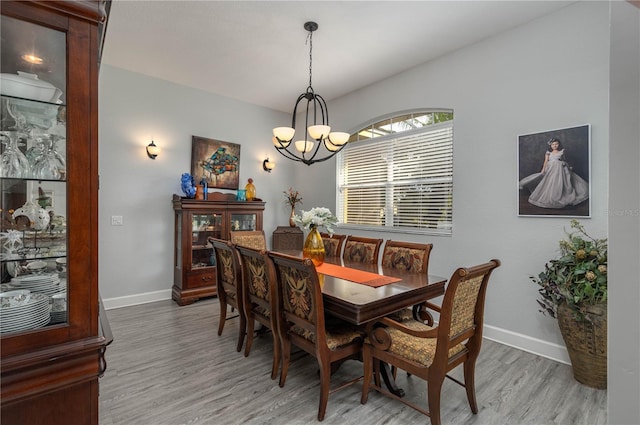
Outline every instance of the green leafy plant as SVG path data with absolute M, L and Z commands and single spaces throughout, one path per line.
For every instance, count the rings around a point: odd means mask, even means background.
M 541 312 L 556 318 L 557 308 L 561 303 L 566 303 L 579 320 L 584 320 L 588 306 L 607 302 L 607 239 L 596 239 L 588 235 L 582 225 L 575 219 L 570 221 L 571 232 L 565 231 L 567 238 L 559 242 L 560 250 L 560 257 L 549 261 L 545 265 L 545 269 L 537 277 L 531 276 L 531 280 L 540 286 L 539 291 L 540 297 L 537 301 L 541 308 Z

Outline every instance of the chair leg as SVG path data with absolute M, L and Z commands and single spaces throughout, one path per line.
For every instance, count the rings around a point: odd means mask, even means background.
M 371 348 L 366 344 L 364 344 L 362 352 L 363 352 L 363 383 L 361 399 L 361 404 L 365 404 L 368 400 L 369 389 L 373 372 Z
M 322 421 L 324 418 L 328 401 L 330 385 L 331 368 L 330 365 L 323 365 L 324 362 L 318 359 L 320 379 L 321 383 L 320 397 L 318 413 L 318 421 Z
M 437 377 L 429 377 L 428 384 L 428 400 L 429 412 L 431 421 L 431 425 L 441 425 L 440 408 L 440 402 L 442 385 L 444 380 L 444 375 Z
M 279 339 L 276 332 L 272 330 L 273 338 L 273 356 L 272 367 L 271 378 L 272 380 L 276 378 L 279 369 L 281 356 L 281 348 Z
M 219 295 L 220 305 L 220 319 L 218 329 L 218 336 L 222 335 L 223 329 L 225 324 L 227 311 L 227 305 L 223 295 Z
M 255 322 L 251 313 L 248 313 L 246 323 L 247 321 L 246 333 L 246 337 L 247 339 L 245 347 L 244 356 L 247 357 L 249 356 L 253 341 L 254 336 L 254 332 L 253 331 Z
M 284 387 L 288 370 L 290 359 L 290 350 L 291 348 L 289 339 L 282 339 L 281 343 L 282 351 L 282 362 L 281 373 L 279 383 L 279 387 Z
M 236 349 L 237 352 L 241 352 L 244 340 L 246 333 L 246 319 L 244 315 L 240 313 L 240 317 L 239 332 L 238 341 Z
M 373 370 L 374 382 L 376 386 L 381 387 L 381 373 L 380 375 L 381 364 L 379 359 L 373 359 Z
M 470 407 L 473 413 L 477 415 L 478 411 L 476 398 L 475 391 L 475 359 L 469 359 L 463 364 L 464 373 L 465 387 Z

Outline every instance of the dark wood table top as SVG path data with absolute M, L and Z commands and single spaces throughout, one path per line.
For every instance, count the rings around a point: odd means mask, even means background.
M 325 262 L 347 267 L 402 279 L 401 281 L 377 287 L 373 287 L 366 285 L 327 275 L 320 275 L 322 287 L 324 305 L 325 311 L 351 323 L 359 325 L 389 314 L 406 307 L 410 307 L 423 301 L 437 297 L 444 294 L 446 278 L 438 276 L 412 273 L 394 269 L 385 268 L 369 264 L 343 262 L 339 257 L 326 257 Z M 301 256 L 301 251 L 282 251 L 286 254 Z

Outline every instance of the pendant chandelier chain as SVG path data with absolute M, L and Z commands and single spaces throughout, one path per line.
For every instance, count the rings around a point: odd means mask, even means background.
M 309 92 L 309 88 L 313 93 L 312 84 L 312 36 L 313 32 L 311 31 L 310 30 L 307 39 L 309 46 L 309 83 L 308 90 Z

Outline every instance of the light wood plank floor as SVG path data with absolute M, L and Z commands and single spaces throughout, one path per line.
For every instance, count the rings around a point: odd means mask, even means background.
M 270 334 L 255 338 L 251 354 L 248 358 L 235 351 L 239 319 L 227 320 L 222 337 L 217 336 L 219 302 L 214 297 L 182 308 L 169 300 L 107 311 L 115 340 L 106 352 L 107 370 L 100 382 L 100 425 L 255 424 L 306 424 L 316 422 L 320 388 L 315 359 L 305 355 L 294 356 L 284 389 L 270 379 L 272 344 Z M 529 424 L 588 425 L 607 424 L 606 391 L 583 386 L 573 379 L 570 367 L 490 341 L 485 341 L 476 369 L 476 386 L 479 414 L 472 415 L 463 388 L 448 380 L 443 384 L 442 416 L 444 424 Z M 396 401 L 371 391 L 367 405 L 360 405 L 361 382 L 330 395 L 324 424 L 429 424 L 429 419 Z M 426 407 L 426 383 L 399 371 L 397 381 L 411 399 L 421 400 Z M 333 385 L 362 374 L 362 363 L 349 360 L 332 378 Z M 461 367 L 453 374 L 461 380 Z

